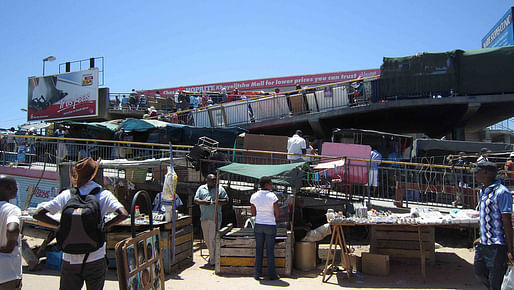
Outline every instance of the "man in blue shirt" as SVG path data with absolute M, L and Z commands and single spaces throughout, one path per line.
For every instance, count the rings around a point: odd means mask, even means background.
M 200 186 L 197 190 L 193 201 L 200 206 L 201 216 L 200 218 L 203 235 L 209 251 L 209 265 L 214 267 L 215 247 L 215 234 L 216 230 L 215 223 L 215 211 L 216 189 L 216 178 L 214 174 L 210 174 L 206 176 L 207 183 Z M 228 201 L 228 197 L 222 186 L 219 186 L 218 209 L 218 230 L 222 220 L 222 209 L 221 205 Z
M 483 161 L 478 163 L 474 170 L 477 182 L 483 184 L 480 193 L 479 207 L 480 213 L 480 238 L 475 241 L 474 275 L 489 289 L 500 289 L 507 266 L 507 262 L 513 263 L 512 244 L 512 196 L 509 190 L 496 179 L 497 169 L 494 163 L 487 161 Z

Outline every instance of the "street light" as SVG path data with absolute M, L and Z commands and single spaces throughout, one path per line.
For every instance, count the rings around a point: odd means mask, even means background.
M 45 62 L 48 61 L 52 61 L 56 60 L 56 57 L 54 56 L 50 56 L 43 59 L 43 77 L 45 74 Z

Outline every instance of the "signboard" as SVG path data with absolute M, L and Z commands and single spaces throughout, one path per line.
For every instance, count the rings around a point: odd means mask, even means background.
M 514 7 L 511 7 L 507 12 L 493 28 L 489 32 L 482 40 L 482 48 L 494 47 L 498 47 L 509 46 L 514 45 L 514 30 L 513 21 Z
M 158 90 L 161 96 L 164 95 L 172 95 L 180 89 L 185 89 L 186 91 L 199 92 L 208 92 L 221 91 L 222 88 L 226 88 L 229 91 L 237 88 L 240 90 L 245 91 L 295 86 L 296 85 L 309 86 L 354 80 L 360 77 L 366 78 L 380 75 L 380 69 L 365 69 L 367 70 L 345 71 L 328 73 L 292 76 L 272 78 L 239 81 L 207 84 L 183 87 L 179 87 L 160 89 Z M 146 96 L 154 96 L 157 90 L 144 90 L 139 92 L 142 93 Z
M 98 68 L 92 68 L 87 70 L 48 76 L 36 77 L 32 77 L 28 79 L 28 121 L 43 120 L 51 120 L 66 119 L 89 116 L 97 116 L 98 108 Z

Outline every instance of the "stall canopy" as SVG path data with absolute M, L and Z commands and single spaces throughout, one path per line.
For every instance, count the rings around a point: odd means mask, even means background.
M 144 132 L 149 130 L 162 128 L 162 129 L 166 128 L 169 123 L 157 120 L 146 120 L 129 118 L 124 121 L 119 125 L 119 129 L 124 128 L 126 132 Z
M 275 165 L 258 165 L 250 164 L 234 163 L 218 168 L 218 171 L 258 179 L 264 176 L 271 176 L 274 183 L 290 186 L 294 188 L 298 188 L 301 186 L 301 182 L 305 174 L 304 170 L 309 166 L 307 162 L 300 162 L 296 163 Z
M 219 128 L 197 127 L 179 124 L 169 123 L 156 120 L 145 120 L 128 118 L 119 125 L 119 128 L 124 128 L 126 132 L 138 132 L 157 131 L 166 135 L 172 144 L 189 145 L 196 145 L 199 137 L 206 136 L 219 142 L 219 147 L 227 148 L 231 148 L 234 146 L 234 142 L 238 134 L 244 131 L 243 129 L 238 127 L 228 128 Z
M 66 121 L 59 121 L 55 124 L 59 124 L 69 126 L 70 130 L 71 137 L 80 138 L 103 139 L 112 140 L 115 132 L 118 126 L 114 124 L 107 122 L 88 122 Z

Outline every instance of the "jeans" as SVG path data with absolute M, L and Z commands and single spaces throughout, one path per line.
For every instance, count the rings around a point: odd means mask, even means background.
M 478 245 L 475 249 L 474 267 L 473 268 L 476 278 L 481 282 L 489 289 L 500 289 L 507 266 L 507 247 L 504 245 Z
M 254 230 L 256 242 L 256 252 L 254 272 L 254 276 L 258 277 L 262 276 L 262 265 L 264 249 L 264 243 L 266 243 L 267 262 L 268 270 L 268 274 L 271 280 L 276 277 L 275 266 L 275 260 L 274 249 L 276 233 L 277 233 L 276 225 L 255 224 Z
M 105 258 L 104 258 L 91 262 L 85 263 L 83 272 L 81 275 L 81 270 L 82 264 L 70 264 L 63 260 L 61 272 L 60 287 L 61 290 L 78 290 L 82 289 L 85 280 L 87 290 L 99 290 L 103 289 L 105 280 L 105 276 L 107 268 L 107 263 Z

